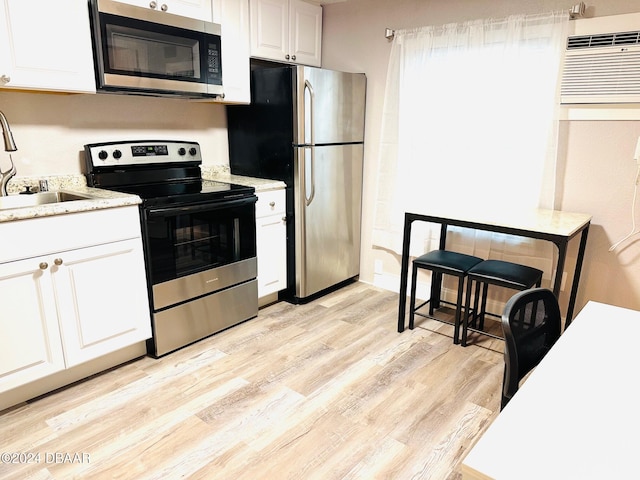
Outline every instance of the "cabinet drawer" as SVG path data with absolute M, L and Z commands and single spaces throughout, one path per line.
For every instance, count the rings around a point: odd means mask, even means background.
M 273 190 L 256 193 L 258 200 L 256 204 L 256 217 L 259 218 L 265 216 L 277 214 L 284 214 L 285 210 L 285 189 L 280 189 L 278 190 Z
M 100 244 L 141 237 L 140 219 L 137 206 L 126 206 L 114 208 L 67 214 L 0 223 L 0 237 L 7 241 L 11 244 L 11 248 L 0 251 L 0 263 Z

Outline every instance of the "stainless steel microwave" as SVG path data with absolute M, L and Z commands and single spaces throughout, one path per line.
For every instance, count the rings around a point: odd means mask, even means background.
M 90 0 L 90 11 L 97 87 L 98 91 L 166 96 L 211 97 L 222 95 L 221 28 L 218 24 L 130 5 L 111 0 Z

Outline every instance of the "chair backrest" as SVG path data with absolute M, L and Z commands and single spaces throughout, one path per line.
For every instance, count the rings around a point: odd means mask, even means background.
M 505 306 L 502 317 L 502 324 L 505 341 L 505 351 L 504 356 L 505 364 L 501 405 L 502 410 L 518 389 L 520 380 L 530 372 L 542 359 L 560 336 L 561 330 L 561 315 L 557 299 L 551 290 L 543 288 L 535 288 L 519 292 L 512 297 Z

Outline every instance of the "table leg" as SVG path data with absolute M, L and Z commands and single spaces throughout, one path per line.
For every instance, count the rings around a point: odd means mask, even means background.
M 570 297 L 565 322 L 565 330 L 571 323 L 577 295 L 577 291 L 586 248 L 589 226 L 588 224 L 582 231 L 580 243 L 576 264 Z
M 567 241 L 562 241 L 555 244 L 558 246 L 558 258 L 556 266 L 556 271 L 555 278 L 553 286 L 553 292 L 557 299 L 559 298 L 561 289 L 563 272 L 564 272 L 564 266 L 566 259 L 567 245 Z
M 409 262 L 409 251 L 411 234 L 412 220 L 407 213 L 405 213 L 402 256 L 401 263 L 400 286 L 399 301 L 398 320 L 398 324 L 397 328 L 399 333 L 403 332 L 405 327 L 406 294 L 407 290 L 407 282 Z

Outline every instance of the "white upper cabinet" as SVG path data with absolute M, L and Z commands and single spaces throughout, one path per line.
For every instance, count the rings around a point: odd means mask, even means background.
M 212 0 L 116 0 L 120 2 L 140 7 L 147 8 L 192 18 L 200 19 L 205 21 L 212 22 L 213 18 Z
M 249 58 L 250 54 L 249 37 L 249 8 L 247 0 L 216 0 L 213 4 L 213 22 L 221 24 L 222 31 L 222 51 L 223 97 L 217 97 L 215 101 L 223 103 L 239 103 L 246 104 L 250 103 L 250 69 Z
M 277 60 L 282 62 L 286 60 L 290 60 L 288 40 L 289 32 L 289 0 L 250 0 L 251 56 Z
M 321 67 L 322 20 L 322 7 L 298 0 L 291 0 L 289 36 L 289 45 L 291 61 L 302 64 Z
M 50 91 L 96 93 L 95 80 L 87 0 L 30 1 L 20 0 L 1 0 L 0 5 L 0 88 Z
M 323 7 L 299 0 L 250 0 L 251 56 L 275 61 L 316 66 L 321 66 L 322 8 Z

